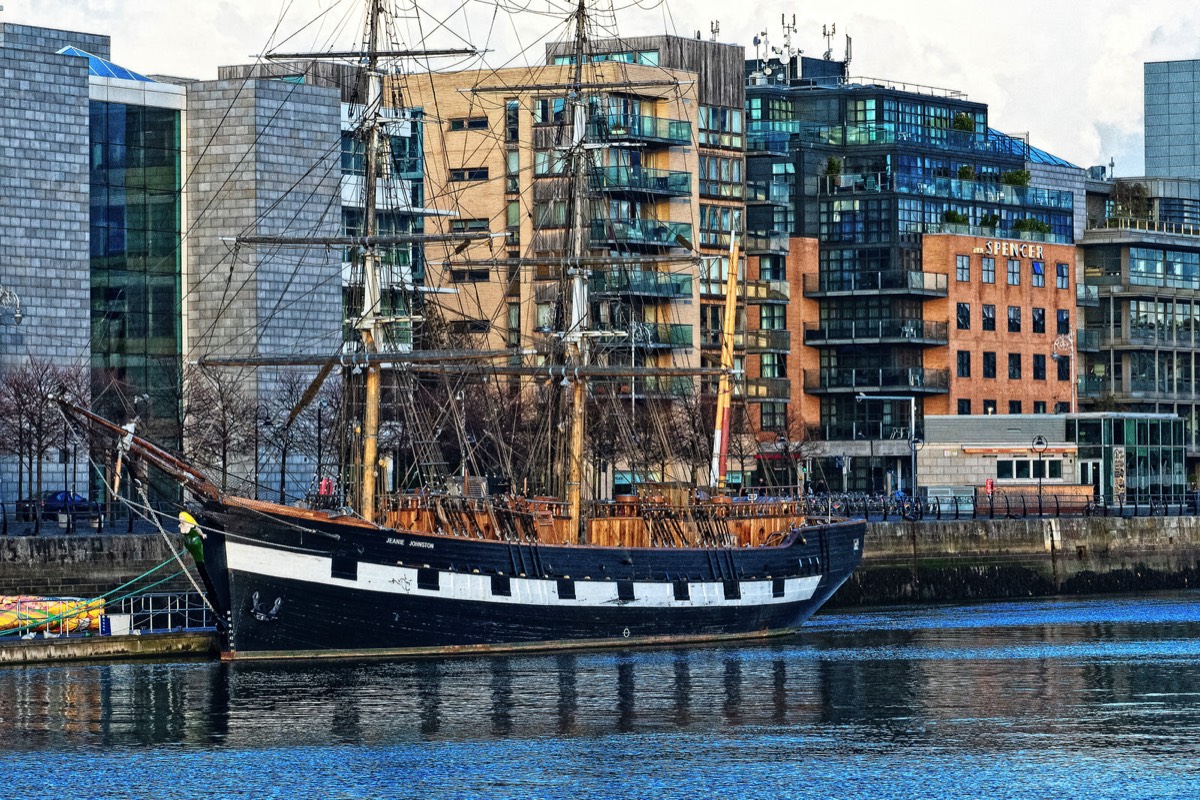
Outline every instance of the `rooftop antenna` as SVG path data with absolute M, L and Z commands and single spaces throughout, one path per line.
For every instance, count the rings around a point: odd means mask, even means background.
M 753 37 L 753 43 L 756 49 L 756 59 L 761 62 L 764 60 L 764 57 L 769 58 L 770 48 L 769 48 L 767 31 L 763 30 L 757 35 Z
M 846 37 L 846 41 L 844 63 L 844 71 L 847 76 L 849 75 L 849 68 L 852 58 L 852 38 L 847 34 Z
M 1115 161 L 1113 157 L 1110 157 L 1109 166 L 1108 164 L 1109 171 L 1109 175 L 1110 179 L 1115 179 Z
M 822 36 L 826 39 L 827 48 L 824 54 L 824 60 L 828 61 L 832 61 L 832 40 L 836 33 L 836 23 L 829 26 L 823 26 Z
M 719 20 L 715 20 L 710 22 L 710 27 L 711 41 L 715 42 L 718 41 L 720 26 Z
M 800 77 L 799 75 L 793 76 L 789 76 L 789 71 L 793 57 L 799 53 L 800 51 L 792 47 L 792 34 L 797 31 L 796 17 L 793 13 L 790 24 L 785 14 L 781 16 L 781 23 L 784 34 L 784 46 L 781 53 L 781 60 L 783 64 L 784 72 L 784 82 L 786 83 L 790 77 Z

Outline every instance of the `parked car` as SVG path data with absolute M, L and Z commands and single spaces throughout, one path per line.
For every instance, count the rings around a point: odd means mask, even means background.
M 43 520 L 53 520 L 61 513 L 67 513 L 75 517 L 98 516 L 102 514 L 102 506 L 77 493 L 61 490 L 44 492 L 38 497 L 27 498 L 16 503 L 17 518 L 21 521 L 33 521 L 39 514 Z

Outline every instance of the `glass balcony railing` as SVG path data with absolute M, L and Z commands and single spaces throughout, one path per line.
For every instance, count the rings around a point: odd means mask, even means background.
M 783 353 L 790 352 L 790 331 L 781 329 L 761 329 L 746 332 L 743 337 L 745 348 L 748 353 L 778 352 Z
M 1101 336 L 1099 330 L 1077 330 L 1075 339 L 1076 349 L 1079 352 L 1095 352 L 1099 350 Z
M 616 326 L 609 328 L 597 328 L 600 342 L 618 347 L 668 348 L 691 347 L 693 343 L 693 325 L 635 322 L 627 326 Z
M 591 241 L 623 246 L 674 247 L 689 247 L 692 240 L 692 227 L 690 223 L 667 222 L 649 219 L 633 219 L 629 220 L 593 220 L 591 224 Z
M 911 393 L 940 393 L 948 391 L 949 371 L 916 367 L 902 368 L 826 368 L 804 371 L 804 390 L 812 392 L 846 392 L 880 390 L 884 389 L 904 391 Z
M 592 383 L 593 389 L 596 394 L 603 396 L 615 396 L 624 399 L 671 399 L 691 396 L 695 394 L 694 378 L 677 376 L 644 376 L 633 378 L 624 378 L 618 381 Z
M 902 226 L 901 234 L 949 234 L 984 238 L 1001 237 L 1005 239 L 1057 244 L 1074 244 L 1072 235 L 1006 229 L 1002 230 L 994 227 L 948 223 L 912 223 Z
M 746 280 L 743 287 L 743 299 L 749 304 L 776 303 L 787 303 L 790 299 L 790 286 L 787 281 L 777 280 Z
M 946 344 L 948 340 L 948 323 L 940 321 L 914 320 L 856 320 L 806 324 L 804 329 L 806 345 L 848 343 L 906 342 L 916 344 Z
M 787 254 L 789 250 L 789 236 L 785 233 L 773 231 L 765 233 L 748 232 L 744 238 L 745 250 L 748 255 L 763 254 Z
M 831 294 L 854 294 L 862 292 L 884 292 L 900 294 L 909 293 L 927 296 L 948 296 L 948 276 L 943 274 L 901 270 L 886 271 L 825 273 L 804 276 L 803 287 L 805 295 L 815 297 Z
M 735 384 L 734 394 L 748 401 L 754 402 L 787 401 L 790 397 L 790 380 L 782 378 L 753 378 L 747 377 L 739 385 Z
M 665 272 L 641 271 L 618 271 L 616 272 L 594 272 L 591 281 L 591 292 L 598 294 L 616 294 L 666 298 L 691 298 L 693 282 L 690 275 Z
M 905 175 L 896 175 L 891 178 L 897 192 L 915 194 L 965 202 L 974 202 L 1022 207 L 1034 207 L 1069 210 L 1074 208 L 1074 195 L 1070 192 L 1049 190 L 1040 188 L 1005 185 L 997 181 L 977 181 L 948 178 L 930 178 Z
M 692 127 L 689 121 L 639 115 L 611 114 L 594 116 L 587 127 L 592 138 L 601 141 L 631 141 L 661 143 L 671 145 L 685 146 L 692 144 Z
M 1085 307 L 1099 307 L 1099 297 L 1098 286 L 1092 285 L 1086 285 L 1081 283 L 1077 285 L 1077 305 Z
M 748 204 L 765 204 L 786 206 L 790 201 L 790 186 L 786 183 L 778 181 L 748 181 L 746 185 L 746 200 Z
M 1029 158 L 1029 145 L 1025 142 L 995 131 L 980 133 L 904 123 L 890 123 L 855 125 L 824 125 L 798 120 L 775 120 L 771 121 L 752 121 L 747 124 L 747 149 L 774 152 L 787 152 L 798 145 L 809 144 L 839 146 L 870 146 L 904 144 L 931 146 L 954 152 L 1014 157 L 1023 161 Z
M 601 168 L 593 172 L 590 177 L 591 188 L 596 191 L 623 193 L 651 194 L 666 196 L 689 196 L 691 192 L 691 173 L 640 167 L 613 166 Z

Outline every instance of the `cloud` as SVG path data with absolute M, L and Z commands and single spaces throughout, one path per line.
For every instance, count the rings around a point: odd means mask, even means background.
M 787 12 L 798 25 L 791 44 L 818 58 L 825 49 L 822 25 L 837 24 L 834 52 L 840 57 L 846 33 L 855 39 L 851 74 L 962 91 L 988 105 L 992 126 L 1008 132 L 1030 132 L 1032 143 L 1082 166 L 1115 159 L 1122 175 L 1142 169 L 1142 62 L 1200 57 L 1200 8 L 1170 0 L 1070 2 L 1066 0 L 1010 0 L 1006 4 L 928 0 L 919 6 L 886 0 L 861 0 L 851 3 L 817 0 Z M 361 17 L 358 0 L 278 0 L 274 4 L 217 0 L 200 3 L 127 0 L 7 0 L 4 20 L 111 34 L 114 60 L 136 71 L 213 78 L 220 64 L 245 63 L 270 40 L 285 41 L 289 50 L 326 47 L 336 39 L 343 48 L 361 40 Z M 463 46 L 463 39 L 448 34 L 451 27 L 468 30 L 471 43 L 490 50 L 487 59 L 493 65 L 538 63 L 553 26 L 566 16 L 564 3 L 553 0 L 471 0 L 461 13 L 457 4 L 429 4 L 434 14 L 418 29 L 408 16 L 405 43 L 414 47 L 424 32 L 439 46 Z M 751 6 L 732 9 L 725 0 L 696 0 L 670 8 L 655 0 L 617 0 L 622 35 L 668 32 L 690 37 L 699 29 L 707 39 L 711 21 L 720 21 L 720 40 L 747 44 L 764 29 L 775 47 L 784 44 L 779 11 Z M 613 24 L 609 14 L 596 17 L 606 31 Z M 520 47 L 533 45 L 529 57 L 515 56 Z

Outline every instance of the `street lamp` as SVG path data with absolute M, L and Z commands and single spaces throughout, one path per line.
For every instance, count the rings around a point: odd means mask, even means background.
M 867 400 L 907 401 L 910 405 L 910 420 L 909 445 L 911 456 L 911 496 L 916 499 L 917 487 L 917 460 L 916 453 L 923 446 L 923 442 L 916 434 L 916 418 L 915 413 L 916 399 L 915 395 L 909 396 L 867 395 L 859 392 L 856 396 L 856 401 L 860 403 Z
M 1053 343 L 1051 357 L 1056 363 L 1064 359 L 1069 359 L 1071 391 L 1071 413 L 1077 413 L 1077 397 L 1076 362 L 1074 345 L 1072 337 L 1067 334 L 1060 334 L 1055 339 Z
M 1036 435 L 1031 444 L 1032 448 L 1038 455 L 1038 485 L 1039 517 L 1042 513 L 1043 501 L 1043 481 L 1045 474 L 1045 465 L 1043 459 L 1043 455 L 1048 446 L 1046 438 L 1041 435 Z

